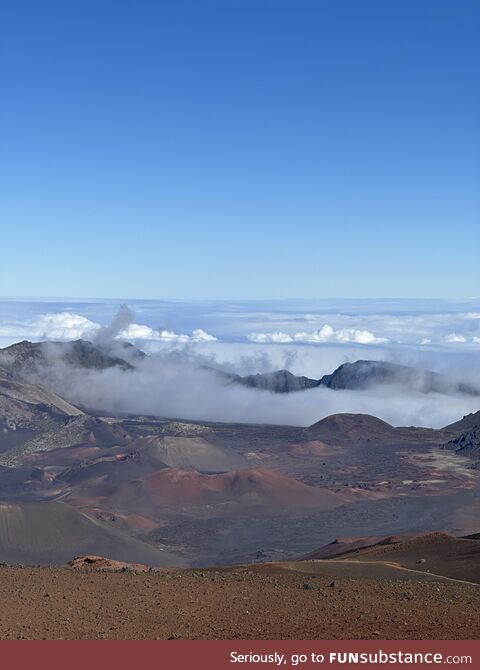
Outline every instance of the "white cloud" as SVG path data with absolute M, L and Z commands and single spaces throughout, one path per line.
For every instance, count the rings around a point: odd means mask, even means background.
M 178 342 L 186 342 L 190 339 L 188 335 L 175 333 L 175 332 L 167 330 L 162 330 L 157 333 L 157 338 L 165 341 Z
M 165 301 L 135 302 L 132 310 L 123 305 L 110 325 L 106 326 L 100 316 L 104 308 L 109 314 L 114 305 L 84 304 L 70 300 L 65 302 L 44 301 L 41 307 L 42 317 L 38 316 L 40 303 L 14 301 L 0 302 L 0 343 L 4 344 L 24 339 L 94 338 L 96 342 L 113 339 L 120 334 L 126 338 L 147 343 L 206 341 L 215 342 L 203 336 L 195 337 L 192 332 L 200 324 L 207 333 L 213 332 L 226 341 L 244 341 L 262 344 L 271 343 L 294 346 L 303 342 L 362 345 L 369 343 L 376 347 L 381 339 L 386 345 L 422 346 L 424 350 L 438 347 L 463 349 L 469 344 L 478 348 L 478 342 L 473 339 L 480 336 L 480 299 L 462 302 L 431 301 L 288 301 L 277 303 L 208 303 Z M 466 344 L 447 342 L 445 338 L 451 334 L 466 337 Z M 160 335 L 156 325 L 181 323 L 181 328 L 162 326 Z M 87 320 L 82 322 L 76 320 L 80 315 Z
M 463 343 L 467 342 L 467 338 L 465 336 L 453 333 L 451 334 L 450 334 L 445 337 L 445 341 L 449 343 Z
M 79 314 L 66 312 L 42 315 L 36 325 L 36 335 L 52 339 L 77 339 L 90 335 L 100 328 L 100 325 Z
M 267 312 L 251 312 L 246 315 L 240 310 L 235 313 L 237 333 L 242 332 L 248 337 L 249 333 L 256 335 L 255 341 L 281 341 L 282 336 L 287 343 L 289 336 L 293 342 L 295 333 L 321 330 L 327 323 L 335 332 L 347 331 L 344 336 L 326 338 L 333 343 L 337 341 L 361 342 L 362 336 L 354 337 L 349 331 L 365 331 L 388 342 L 415 346 L 427 339 L 432 346 L 445 344 L 445 337 L 452 333 L 461 333 L 471 342 L 473 336 L 480 336 L 480 310 L 476 309 L 459 311 L 457 304 L 437 303 L 421 305 L 404 301 L 394 301 L 390 304 L 375 302 L 352 301 L 346 305 L 341 303 L 319 306 L 318 313 L 296 309 L 294 303 L 290 312 L 284 309 Z M 381 307 L 381 311 L 373 311 L 375 307 Z
M 129 340 L 146 339 L 156 339 L 159 335 L 158 331 L 156 331 L 148 326 L 134 323 L 131 323 L 119 333 L 116 337 L 116 339 L 125 339 Z
M 191 339 L 191 340 L 199 342 L 206 342 L 217 341 L 216 337 L 205 332 L 204 330 L 200 329 L 195 329 L 192 334 Z
M 14 337 L 40 339 L 53 339 L 66 340 L 84 338 L 91 336 L 101 328 L 100 324 L 96 323 L 81 315 L 69 312 L 57 312 L 59 313 L 44 314 L 37 317 L 27 323 L 19 323 L 0 328 L 0 335 L 6 337 Z
M 191 335 L 183 334 L 168 330 L 155 330 L 147 326 L 138 324 L 131 324 L 116 337 L 119 339 L 136 340 L 140 339 L 151 340 L 158 340 L 168 342 L 210 342 L 217 341 L 217 338 L 201 329 L 194 329 Z
M 314 343 L 344 343 L 367 344 L 375 344 L 386 343 L 389 339 L 375 336 L 371 331 L 363 329 L 347 328 L 336 330 L 331 326 L 327 324 L 319 329 L 311 332 L 298 332 L 291 335 L 282 332 L 262 333 L 252 333 L 247 336 L 250 341 L 257 343 L 291 343 L 295 342 Z
M 214 342 L 218 339 L 201 329 L 194 329 L 191 335 L 179 333 L 167 330 L 157 330 L 146 325 L 135 323 L 130 323 L 117 332 L 110 326 L 104 327 L 80 314 L 64 311 L 65 312 L 49 313 L 38 316 L 28 322 L 20 322 L 0 327 L 0 337 L 11 338 L 14 342 L 22 339 L 45 340 L 61 340 L 92 339 L 100 342 L 108 339 L 104 332 L 110 333 L 112 339 L 163 341 L 170 342 Z
M 274 332 L 270 333 L 252 333 L 247 336 L 250 341 L 257 343 L 290 343 L 294 342 L 294 338 L 286 333 L 280 332 Z
M 132 324 L 127 330 L 120 333 L 120 337 L 127 339 L 161 340 L 165 342 L 216 342 L 217 338 L 213 335 L 211 335 L 200 328 L 196 328 L 190 336 L 183 333 L 176 333 L 172 330 L 155 330 L 146 326 L 140 326 L 137 324 Z

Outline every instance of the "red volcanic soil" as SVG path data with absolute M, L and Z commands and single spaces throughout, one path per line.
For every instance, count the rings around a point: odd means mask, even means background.
M 323 566 L 354 567 L 343 562 L 328 561 L 297 564 L 247 566 L 218 570 L 143 572 L 49 568 L 0 567 L 0 639 L 7 639 L 287 639 L 478 639 L 480 632 L 480 600 L 478 586 L 428 577 L 411 579 L 404 570 L 401 578 L 376 579 L 335 576 L 333 583 L 331 572 L 323 573 Z
M 245 469 L 219 474 L 203 474 L 196 472 L 170 468 L 156 472 L 146 478 L 149 495 L 156 504 L 165 506 L 178 505 L 209 505 L 230 502 L 257 505 L 294 506 L 332 508 L 343 504 L 343 498 L 328 490 L 312 487 L 279 472 L 265 469 Z

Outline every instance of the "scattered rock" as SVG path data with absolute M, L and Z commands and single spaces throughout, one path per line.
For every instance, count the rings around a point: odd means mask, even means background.
M 150 570 L 146 565 L 134 563 L 128 563 L 98 556 L 91 555 L 89 556 L 85 556 L 77 557 L 66 564 L 69 568 L 93 570 L 98 571 L 109 571 L 132 572 L 136 573 L 141 572 L 147 572 Z

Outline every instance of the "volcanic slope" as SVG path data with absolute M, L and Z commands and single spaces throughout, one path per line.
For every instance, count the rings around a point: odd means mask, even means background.
M 35 411 L 41 412 L 45 415 L 47 414 L 65 417 L 82 415 L 83 412 L 56 394 L 47 390 L 40 386 L 26 383 L 20 383 L 0 376 L 0 409 L 2 418 L 8 418 L 7 409 L 9 406 L 18 408 L 17 411 L 18 416 L 12 414 L 12 428 L 23 423 L 31 421 Z
M 207 474 L 192 470 L 164 467 L 153 472 L 145 470 L 141 462 L 133 460 L 100 459 L 86 468 L 70 468 L 60 475 L 57 481 L 59 486 L 65 485 L 62 500 L 90 515 L 111 522 L 115 519 L 117 527 L 134 529 L 136 533 L 149 532 L 158 527 L 160 536 L 164 534 L 167 521 L 173 534 L 167 545 L 183 544 L 179 537 L 177 542 L 174 537 L 177 521 L 189 519 L 194 524 L 201 519 L 216 518 L 226 524 L 230 518 L 250 519 L 252 537 L 256 535 L 253 519 L 267 515 L 290 514 L 295 510 L 332 510 L 346 503 L 342 496 L 328 490 L 310 486 L 281 473 L 262 469 L 245 469 L 213 474 Z M 210 563 L 215 563 L 215 543 L 204 537 L 204 550 L 210 553 Z M 195 563 L 198 558 L 194 550 L 192 559 Z M 189 556 L 190 548 L 185 555 Z
M 107 448 L 116 445 L 124 445 L 131 439 L 127 432 L 123 429 L 120 422 L 114 419 L 93 417 L 83 413 L 73 416 L 63 417 L 63 421 L 42 425 L 43 430 L 35 431 L 23 441 L 1 455 L 0 460 L 1 464 L 14 466 L 27 461 L 29 456 L 38 452 L 51 451 L 79 445 L 85 445 L 89 447 L 100 447 Z
M 479 539 L 459 538 L 445 532 L 432 532 L 419 535 L 404 535 L 381 538 L 362 538 L 339 541 L 306 555 L 306 559 L 327 559 L 364 564 L 390 565 L 397 566 L 410 570 L 444 576 L 454 579 L 480 583 L 480 543 Z
M 0 506 L 0 561 L 12 564 L 62 564 L 76 556 L 86 554 L 96 554 L 119 560 L 144 563 L 148 565 L 181 565 L 183 561 L 170 552 L 161 550 L 93 520 L 61 502 L 2 502 Z
M 243 456 L 230 449 L 222 448 L 211 443 L 203 437 L 196 437 L 169 435 L 146 436 L 134 441 L 129 445 L 131 450 L 137 450 L 143 460 L 153 464 L 160 463 L 169 467 L 180 468 L 186 470 L 196 470 L 200 472 L 209 473 L 223 472 L 240 468 L 245 466 L 247 462 Z
M 147 477 L 147 484 L 151 497 L 159 505 L 171 506 L 176 504 L 183 505 L 207 505 L 222 504 L 228 502 L 243 506 L 254 506 L 282 508 L 314 507 L 318 509 L 331 509 L 345 503 L 339 495 L 327 490 L 309 486 L 284 474 L 264 469 L 246 469 L 225 473 L 208 475 L 171 468 L 157 472 Z
M 342 413 L 328 416 L 306 429 L 306 434 L 313 438 L 332 443 L 358 441 L 382 444 L 418 442 L 422 441 L 426 443 L 431 442 L 438 444 L 451 434 L 447 431 L 441 431 L 428 428 L 406 427 L 395 427 L 372 415 Z
M 370 388 L 375 386 L 392 384 L 401 385 L 425 393 L 435 392 L 440 393 L 462 393 L 472 395 L 480 395 L 480 388 L 450 379 L 441 374 L 415 367 L 397 364 L 386 361 L 358 360 L 354 362 L 342 364 L 331 374 L 325 375 L 318 381 L 319 385 L 335 390 L 361 390 Z
M 478 460 L 480 453 L 480 411 L 466 416 L 461 420 L 451 425 L 447 426 L 447 430 L 454 432 L 455 436 L 450 439 L 446 445 L 449 448 L 453 449 L 458 453 L 473 459 Z
M 140 360 L 145 354 L 128 343 L 116 343 L 106 346 L 97 346 L 88 341 L 80 339 L 73 341 L 54 341 L 38 342 L 22 341 L 0 350 L 0 366 L 16 378 L 31 381 L 32 375 L 38 375 L 42 373 L 48 373 L 49 368 L 60 362 L 68 366 L 78 368 L 100 370 L 116 367 L 126 371 L 135 369 L 133 364 L 116 354 L 121 353 L 131 360 Z
M 4 451 L 14 448 L 32 437 L 48 430 L 61 426 L 69 417 L 81 417 L 83 412 L 56 394 L 37 385 L 17 382 L 8 376 L 0 376 L 0 451 Z
M 446 430 L 453 433 L 460 434 L 466 431 L 474 429 L 480 427 L 480 411 L 476 411 L 478 412 L 471 413 L 465 416 L 460 420 L 449 425 L 445 427 L 445 431 Z

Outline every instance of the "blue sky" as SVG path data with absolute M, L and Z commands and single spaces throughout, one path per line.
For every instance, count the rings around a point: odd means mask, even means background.
M 478 296 L 480 137 L 479 27 L 480 5 L 476 0 L 389 0 L 277 0 L 134 2 L 91 0 L 76 2 L 3 2 L 0 11 L 0 295 L 46 296 L 222 298 L 461 297 Z

